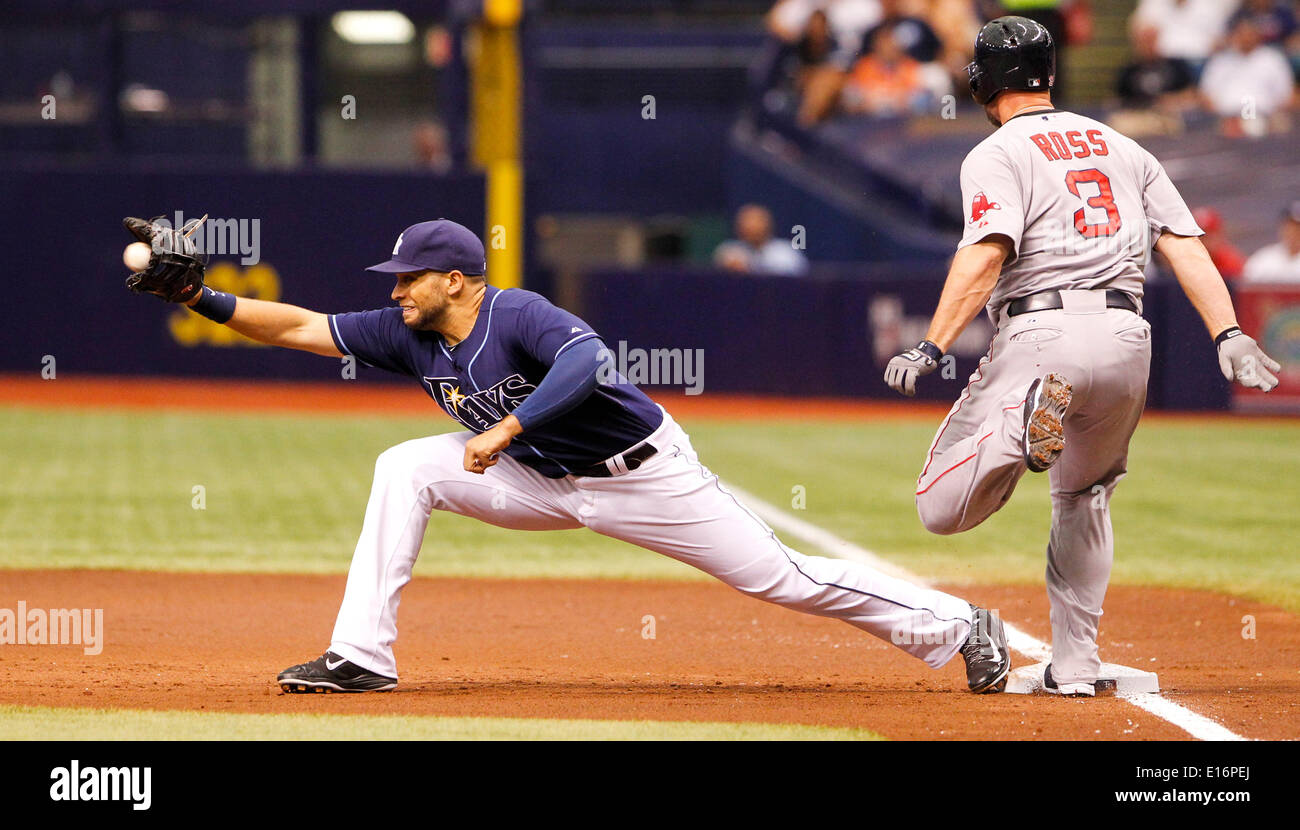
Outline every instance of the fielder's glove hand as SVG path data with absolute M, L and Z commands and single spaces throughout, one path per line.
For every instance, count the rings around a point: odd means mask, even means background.
M 169 302 L 180 303 L 188 302 L 202 290 L 206 258 L 198 252 L 194 241 L 187 237 L 203 220 L 192 220 L 178 231 L 151 221 L 128 217 L 123 220 L 124 226 L 141 242 L 150 245 L 152 254 L 146 269 L 128 276 L 126 286 L 134 292 L 154 294 Z
M 891 359 L 887 366 L 884 376 L 885 382 L 896 391 L 906 396 L 914 396 L 917 378 L 931 373 L 936 370 L 943 354 L 937 345 L 927 340 L 922 340 L 918 345 Z
M 1237 382 L 1248 388 L 1259 388 L 1266 393 L 1278 385 L 1278 379 L 1273 373 L 1280 370 L 1280 364 L 1261 351 L 1256 341 L 1234 326 L 1224 331 L 1216 338 L 1219 366 L 1226 379 Z

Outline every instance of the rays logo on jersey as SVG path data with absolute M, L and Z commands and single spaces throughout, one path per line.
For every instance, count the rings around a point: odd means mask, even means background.
M 489 429 L 515 410 L 536 388 L 517 373 L 498 382 L 488 389 L 472 392 L 465 389 L 462 380 L 456 377 L 426 377 L 422 379 L 428 392 L 438 405 L 454 419 L 475 432 L 482 432 Z

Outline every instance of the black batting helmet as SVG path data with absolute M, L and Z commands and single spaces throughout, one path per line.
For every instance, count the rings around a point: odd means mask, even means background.
M 991 21 L 982 27 L 975 42 L 974 61 L 967 66 L 971 94 L 980 105 L 986 104 L 1003 90 L 1045 91 L 1053 87 L 1056 67 L 1054 42 L 1046 28 L 1033 20 L 1018 16 L 1004 16 Z

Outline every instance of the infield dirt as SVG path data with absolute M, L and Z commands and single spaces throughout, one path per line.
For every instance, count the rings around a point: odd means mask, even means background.
M 71 707 L 289 712 L 762 722 L 866 727 L 893 738 L 1187 738 L 1181 730 L 1117 698 L 1077 700 L 1011 695 L 975 696 L 965 692 L 960 659 L 935 672 L 891 646 L 838 622 L 792 613 L 709 583 L 564 580 L 415 579 L 403 595 L 398 646 L 402 682 L 396 692 L 370 695 L 283 695 L 273 681 L 278 670 L 323 652 L 344 586 L 344 576 L 196 574 L 56 570 L 0 572 L 0 596 L 9 608 L 20 598 L 31 608 L 104 608 L 105 644 L 101 655 L 85 655 L 79 645 L 0 647 L 0 702 Z M 1116 587 L 1110 592 L 1101 637 L 1103 659 L 1157 671 L 1168 696 L 1250 738 L 1300 738 L 1300 618 L 1275 608 L 1211 593 Z M 992 607 L 1039 638 L 1046 638 L 1047 603 L 1042 587 L 961 588 L 960 593 Z M 1245 616 L 1253 616 L 1255 640 L 1243 636 Z

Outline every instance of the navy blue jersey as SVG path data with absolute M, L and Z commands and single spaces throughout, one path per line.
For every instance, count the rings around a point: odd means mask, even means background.
M 474 328 L 464 340 L 450 348 L 438 332 L 412 330 L 403 323 L 400 307 L 329 315 L 331 333 L 338 350 L 370 365 L 419 378 L 425 390 L 450 417 L 476 433 L 484 432 L 516 409 L 537 386 L 560 354 L 576 343 L 599 337 L 584 321 L 533 292 L 520 289 L 501 290 L 488 285 Z M 552 479 L 597 463 L 633 447 L 649 436 L 662 423 L 662 411 L 638 388 L 625 382 L 598 386 L 592 394 L 573 409 L 518 436 L 504 452 Z

